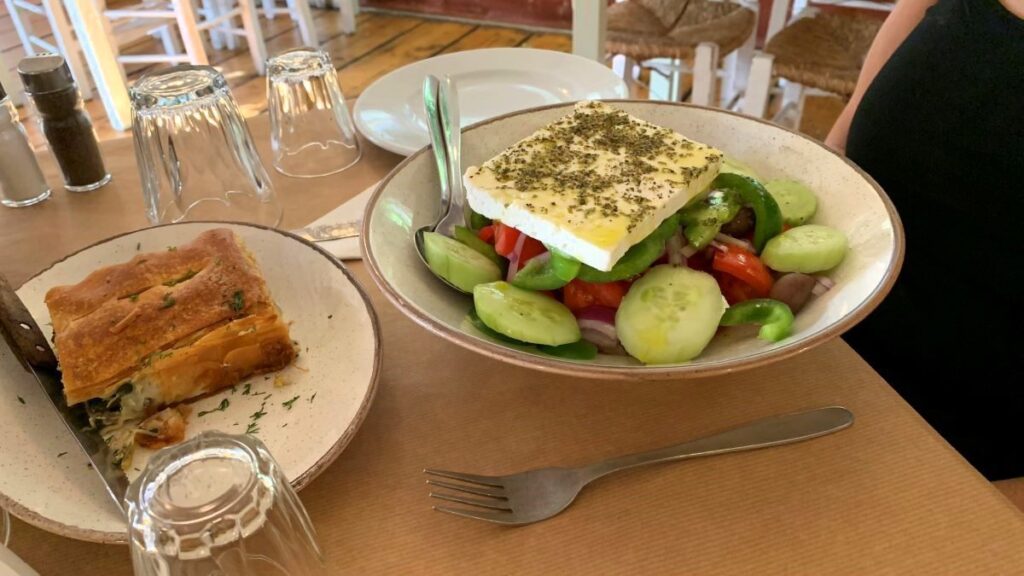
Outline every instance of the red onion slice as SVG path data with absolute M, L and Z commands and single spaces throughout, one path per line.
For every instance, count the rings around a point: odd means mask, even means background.
M 821 296 L 835 286 L 835 282 L 829 278 L 824 276 L 815 276 L 816 283 L 811 292 L 814 296 Z
M 722 244 L 730 244 L 744 249 L 752 253 L 755 252 L 753 245 L 744 240 L 733 237 L 723 233 L 718 233 L 715 237 L 715 241 Z
M 525 234 L 520 233 L 509 259 L 509 263 L 506 281 L 511 282 L 515 276 L 519 269 L 521 253 L 525 243 L 526 238 Z
M 614 327 L 615 321 L 616 309 L 603 306 L 590 306 L 577 312 L 576 315 L 579 320 L 590 320 L 602 322 L 610 325 Z
M 683 256 L 682 252 L 685 240 L 682 234 L 681 228 L 677 228 L 673 234 L 668 240 L 666 246 L 669 264 L 673 266 L 685 266 L 687 258 Z

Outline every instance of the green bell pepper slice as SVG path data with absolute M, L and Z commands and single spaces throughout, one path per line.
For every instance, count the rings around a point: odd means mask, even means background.
M 708 245 L 719 232 L 722 226 L 732 220 L 742 207 L 737 194 L 731 191 L 719 190 L 714 190 L 698 203 L 685 207 L 680 213 L 681 221 L 684 227 L 684 234 L 689 244 L 698 249 L 702 249 Z
M 746 324 L 760 324 L 759 337 L 770 342 L 777 342 L 787 337 L 791 334 L 794 321 L 794 316 L 789 306 L 780 301 L 771 299 L 753 299 L 739 303 L 728 308 L 723 315 L 720 321 L 720 325 L 727 326 Z
M 767 190 L 757 181 L 742 175 L 730 173 L 720 173 L 710 185 L 713 189 L 730 191 L 736 193 L 744 205 L 750 206 L 755 214 L 755 226 L 753 244 L 758 254 L 762 250 L 767 241 L 781 233 L 783 221 L 781 211 L 777 203 Z
M 486 226 L 492 224 L 492 220 L 470 209 L 469 210 L 469 228 L 474 231 L 478 231 Z
M 643 240 L 630 248 L 608 272 L 598 270 L 585 264 L 581 266 L 578 276 L 583 281 L 595 283 L 603 283 L 623 280 L 634 277 L 646 271 L 664 252 L 666 242 L 680 225 L 680 215 L 676 213 L 668 218 Z
M 494 247 L 481 239 L 472 231 L 466 227 L 456 226 L 454 229 L 454 238 L 459 242 L 482 254 L 500 266 L 503 264 L 502 260 L 495 250 Z
M 532 259 L 523 266 L 511 280 L 511 284 L 517 287 L 529 290 L 553 290 L 563 287 L 575 278 L 579 272 L 582 265 L 579 261 L 555 249 L 549 248 L 550 257 L 543 260 L 536 258 Z

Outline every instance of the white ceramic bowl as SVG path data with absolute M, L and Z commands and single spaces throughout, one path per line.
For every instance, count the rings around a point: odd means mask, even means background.
M 753 367 L 786 358 L 840 335 L 872 311 L 889 291 L 903 262 L 904 240 L 900 220 L 889 198 L 866 173 L 819 142 L 768 122 L 721 110 L 671 103 L 640 101 L 612 101 L 614 105 L 631 114 L 716 147 L 753 168 L 764 179 L 786 178 L 800 180 L 816 190 L 820 205 L 813 221 L 840 229 L 847 235 L 851 246 L 847 257 L 830 275 L 837 286 L 813 300 L 797 315 L 793 336 L 774 344 L 759 340 L 753 327 L 724 328 L 698 358 L 685 363 L 646 366 L 629 357 L 601 355 L 590 361 L 571 361 L 511 348 L 477 331 L 466 318 L 473 301 L 443 285 L 418 259 L 412 236 L 416 229 L 430 222 L 437 211 L 438 185 L 430 149 L 424 149 L 402 162 L 380 185 L 368 204 L 363 231 L 365 258 L 377 283 L 396 306 L 425 328 L 460 345 L 505 362 L 567 375 L 606 378 L 679 378 L 709 375 Z M 515 113 L 476 124 L 463 132 L 463 167 L 477 165 L 546 124 L 572 111 L 571 103 Z
M 204 417 L 189 417 L 187 438 L 211 429 L 238 435 L 245 432 L 255 411 L 265 411 L 256 434 L 267 446 L 294 487 L 301 489 L 334 461 L 354 435 L 368 411 L 376 389 L 380 360 L 377 320 L 366 295 L 339 261 L 322 249 L 285 232 L 248 224 L 196 222 L 159 226 L 114 237 L 70 255 L 28 280 L 17 292 L 45 334 L 50 338 L 49 313 L 43 299 L 48 288 L 76 283 L 97 268 L 129 260 L 139 252 L 158 251 L 189 242 L 201 232 L 213 228 L 230 228 L 240 237 L 259 264 L 271 294 L 289 323 L 291 338 L 299 343 L 300 355 L 292 365 L 280 372 L 287 386 L 277 387 L 273 376 L 256 376 L 232 390 L 228 388 L 193 402 L 194 414 L 214 409 Z M 33 378 L 21 368 L 7 347 L 0 343 L 0 388 L 12 399 L 19 396 L 24 402 L 0 401 L 0 437 L 4 437 L 4 449 L 0 450 L 0 505 L 31 524 L 63 536 L 104 543 L 127 542 L 125 519 L 110 501 L 97 474 L 87 467 L 87 460 Z M 152 452 L 139 448 L 127 476 L 136 477 Z M 230 405 L 222 411 L 214 410 L 226 398 Z

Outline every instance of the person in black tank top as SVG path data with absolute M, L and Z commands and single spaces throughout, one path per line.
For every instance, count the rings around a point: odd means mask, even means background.
M 991 481 L 1024 475 L 1024 296 L 1024 94 L 1024 17 L 1024 0 L 901 0 L 881 30 L 862 73 L 858 90 L 827 140 L 874 177 L 893 200 L 905 225 L 907 244 L 905 265 L 889 298 L 844 338 L 954 447 Z

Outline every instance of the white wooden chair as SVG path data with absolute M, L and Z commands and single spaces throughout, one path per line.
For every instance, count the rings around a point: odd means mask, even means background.
M 92 98 L 92 89 L 78 45 L 75 41 L 66 13 L 58 0 L 5 0 L 6 6 L 26 55 L 33 55 L 41 51 L 63 54 L 83 97 L 87 99 Z M 48 34 L 37 32 L 33 24 L 33 18 L 25 13 L 36 15 L 46 19 L 50 29 Z M 45 39 L 52 36 L 53 42 Z
M 310 0 L 287 0 L 287 9 L 281 9 L 271 0 L 264 0 L 264 12 L 268 18 L 274 18 L 278 12 L 286 11 L 297 24 L 302 42 L 306 45 L 315 47 L 319 45 L 312 13 Z M 221 21 L 218 26 L 210 30 L 211 45 L 216 49 L 226 48 L 231 49 L 236 49 L 236 37 L 229 32 L 233 25 L 230 19 Z M 205 19 L 217 19 L 231 9 L 234 0 L 203 0 L 199 11 Z
M 606 40 L 607 52 L 626 58 L 623 68 L 627 80 L 635 63 L 658 70 L 671 79 L 671 85 L 667 95 L 670 100 L 680 100 L 680 76 L 687 73 L 693 74 L 692 103 L 703 105 L 730 105 L 742 91 L 754 50 L 758 9 L 757 3 L 737 0 L 626 0 L 611 5 L 608 9 Z M 720 77 L 724 79 L 723 89 L 717 98 L 716 81 Z
M 835 94 L 848 98 L 853 92 L 860 69 L 869 47 L 883 20 L 882 15 L 866 16 L 862 11 L 887 12 L 894 6 L 891 2 L 874 2 L 863 0 L 820 0 L 814 4 L 861 11 L 821 11 L 813 5 L 801 11 L 787 23 L 792 0 L 774 0 L 770 16 L 765 48 L 754 56 L 742 106 L 743 113 L 764 118 L 776 79 L 784 80 L 781 106 L 772 119 L 799 127 L 806 95 Z
M 154 21 L 177 25 L 184 47 L 184 54 L 158 54 L 122 55 L 117 58 L 122 63 L 174 63 L 209 64 L 209 60 L 201 33 L 216 29 L 219 33 L 245 37 L 257 71 L 262 75 L 266 56 L 266 48 L 253 0 L 237 0 L 215 14 L 197 11 L 191 0 L 171 0 L 167 1 L 151 1 L 125 8 L 103 10 L 103 16 L 115 26 L 124 21 Z M 241 27 L 234 26 L 235 19 L 240 19 Z M 204 16 L 201 20 L 199 14 Z

